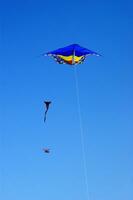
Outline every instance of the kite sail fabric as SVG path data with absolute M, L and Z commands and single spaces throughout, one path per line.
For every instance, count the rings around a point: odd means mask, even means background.
M 94 55 L 99 56 L 101 55 L 93 51 L 86 48 L 79 46 L 81 45 L 76 44 L 72 44 L 72 45 L 67 46 L 63 48 L 59 48 L 59 49 L 46 53 L 48 54 L 45 55 L 53 57 L 56 61 L 57 63 L 61 64 L 65 64 L 74 65 L 83 63 L 86 57 L 90 55 Z

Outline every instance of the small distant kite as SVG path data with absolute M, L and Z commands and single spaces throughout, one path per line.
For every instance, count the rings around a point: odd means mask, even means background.
M 92 55 L 101 56 L 101 55 L 93 51 L 86 48 L 79 46 L 81 45 L 76 44 L 72 44 L 72 45 L 67 46 L 63 48 L 60 48 L 56 50 L 48 52 L 48 53 L 45 54 L 48 56 L 49 56 L 53 57 L 56 61 L 56 62 L 60 64 L 64 64 L 75 65 L 83 63 L 87 56 Z
M 46 108 L 44 116 L 44 123 L 46 120 L 46 118 L 49 107 L 51 103 L 51 101 L 44 101 L 45 107 Z
M 43 148 L 43 152 L 46 153 L 50 153 L 50 149 L 46 148 Z

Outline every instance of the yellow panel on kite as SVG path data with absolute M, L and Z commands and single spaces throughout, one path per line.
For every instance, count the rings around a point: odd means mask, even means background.
M 70 64 L 74 63 L 78 63 L 85 57 L 83 56 L 72 56 L 74 55 L 70 56 L 68 56 L 56 55 L 63 60 L 65 62 Z

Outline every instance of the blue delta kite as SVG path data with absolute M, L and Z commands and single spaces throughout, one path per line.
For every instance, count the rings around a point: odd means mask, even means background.
M 60 64 L 64 64 L 75 65 L 83 63 L 87 56 L 93 55 L 97 56 L 101 56 L 101 55 L 93 51 L 86 48 L 79 46 L 81 45 L 75 44 L 71 44 L 73 45 L 65 46 L 67 47 L 56 49 L 58 50 L 51 51 L 45 54 L 48 56 L 49 56 L 53 57 L 56 61 L 56 62 Z

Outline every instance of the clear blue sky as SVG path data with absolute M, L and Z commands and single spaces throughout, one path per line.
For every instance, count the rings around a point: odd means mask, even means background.
M 66 65 L 58 65 L 51 59 L 47 57 L 41 57 L 40 54 L 61 47 L 74 43 L 76 43 L 102 54 L 102 57 L 89 57 L 84 64 L 77 67 L 78 73 L 80 93 L 81 110 L 85 140 L 85 150 L 87 162 L 87 166 L 90 200 L 133 200 L 133 36 L 133 5 L 132 1 L 126 0 L 123 1 L 117 0 L 108 1 L 70 0 L 65 1 L 59 0 L 48 1 L 44 0 L 23 0 L 1 1 L 0 12 L 0 23 L 1 27 L 0 44 L 1 55 L 0 62 L 0 112 L 1 112 L 0 123 L 0 200 L 87 200 L 84 177 L 81 148 L 79 124 L 73 68 Z M 47 122 L 44 126 L 43 119 L 43 99 L 50 99 L 52 104 L 48 114 Z M 45 145 L 51 148 L 51 154 L 47 155 L 43 154 L 42 149 Z

